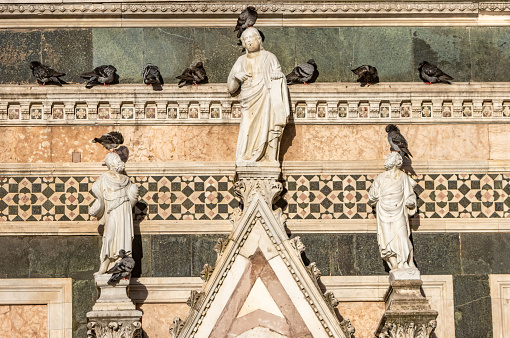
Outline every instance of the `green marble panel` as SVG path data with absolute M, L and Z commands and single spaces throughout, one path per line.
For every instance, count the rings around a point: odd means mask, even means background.
M 381 82 L 405 82 L 413 80 L 413 62 L 411 32 L 410 27 L 357 27 L 352 29 L 352 34 L 349 38 L 353 45 L 353 58 L 352 69 L 367 63 L 377 68 L 379 76 Z M 355 81 L 357 77 L 352 73 L 351 78 Z
M 86 318 L 86 313 L 91 310 L 97 298 L 97 291 L 95 286 L 94 279 L 88 280 L 73 280 L 72 285 L 72 311 L 73 317 L 72 321 L 73 337 L 84 337 L 83 334 L 86 330 L 87 319 Z
M 226 239 L 227 236 L 223 235 L 191 235 L 192 247 L 192 257 L 191 261 L 192 267 L 192 276 L 196 277 L 199 276 L 203 268 L 206 263 L 213 267 L 214 267 L 217 259 L 217 254 L 214 250 L 214 246 L 216 245 L 218 239 L 221 238 Z
M 30 237 L 4 236 L 0 238 L 0 257 L 3 257 L 0 260 L 0 278 L 25 278 L 29 277 L 29 266 L 30 264 L 28 256 Z
M 469 82 L 471 79 L 471 51 L 469 37 L 469 29 L 464 27 L 418 27 L 412 29 L 412 38 L 414 62 L 413 65 L 413 81 L 420 81 L 417 68 L 420 62 L 427 61 L 437 66 L 444 72 L 453 77 L 455 81 Z
M 264 27 L 260 29 L 265 36 L 265 40 L 263 43 L 264 49 L 276 55 L 281 66 L 283 73 L 286 74 L 290 73 L 296 65 L 307 61 L 309 59 L 299 60 L 295 58 L 296 37 L 295 28 L 289 27 L 282 28 L 268 27 Z
M 74 279 L 92 279 L 94 272 L 98 270 L 99 266 L 99 255 L 101 247 L 101 238 L 98 236 L 33 236 L 30 242 L 29 256 L 30 262 L 30 277 L 44 277 L 55 278 L 70 277 Z
M 300 237 L 302 242 L 305 245 L 306 249 L 303 256 L 305 265 L 307 265 L 314 261 L 321 272 L 322 276 L 327 276 L 331 275 L 331 243 L 330 236 L 326 234 L 295 234 Z
M 339 32 L 338 28 L 305 28 L 299 27 L 295 29 L 296 55 L 295 59 L 297 64 L 305 62 L 309 59 L 314 59 L 318 67 L 319 74 L 317 82 L 334 82 L 339 81 L 341 69 L 340 62 L 340 45 Z
M 136 82 L 140 83 L 142 81 L 141 72 L 143 65 L 143 55 L 142 32 L 142 28 L 95 28 L 92 30 L 93 42 L 93 67 L 104 65 L 113 65 L 117 70 L 121 83 L 131 83 Z
M 242 56 L 241 47 L 237 45 L 238 40 L 232 29 L 222 28 L 194 28 L 195 34 L 193 48 L 193 64 L 202 61 L 208 76 L 210 83 L 226 83 L 230 70 L 239 56 Z
M 460 263 L 460 242 L 458 233 L 414 233 L 412 236 L 414 248 L 414 256 L 415 262 L 422 275 L 461 274 Z
M 191 277 L 191 236 L 187 235 L 160 235 L 158 236 L 152 236 L 152 277 Z
M 507 66 L 510 62 L 510 29 L 507 27 L 472 27 L 470 30 L 471 45 L 472 65 L 472 81 L 481 82 L 489 82 L 508 81 L 510 74 L 510 70 Z
M 461 249 L 462 269 L 462 274 L 506 274 L 510 272 L 510 255 L 505 253 L 510 253 L 510 233 L 462 233 L 460 236 Z
M 354 252 L 355 236 L 352 234 L 336 234 L 334 235 L 330 235 L 331 241 L 331 275 L 336 276 L 342 276 L 355 275 L 355 257 Z
M 51 67 L 57 71 L 67 73 L 62 79 L 67 82 L 76 82 L 80 83 L 86 81 L 78 76 L 84 72 L 90 71 L 93 67 L 92 33 L 92 29 L 59 29 L 55 30 L 42 30 L 42 63 Z
M 29 67 L 30 61 L 41 61 L 41 32 L 34 30 L 0 30 L 0 83 L 24 84 L 36 82 Z
M 184 69 L 190 66 L 193 61 L 193 52 L 194 30 L 191 28 L 180 28 L 176 27 L 170 28 L 143 28 L 143 64 L 151 63 L 158 66 L 165 82 L 166 83 L 178 83 L 176 76 L 181 75 Z
M 458 276 L 453 276 L 454 297 L 455 337 L 492 337 L 492 314 L 490 292 L 489 281 L 487 275 L 468 275 Z
M 377 234 L 354 234 L 355 248 L 355 254 L 354 267 L 356 275 L 387 275 L 386 266 L 383 260 L 380 256 L 378 243 L 377 242 Z

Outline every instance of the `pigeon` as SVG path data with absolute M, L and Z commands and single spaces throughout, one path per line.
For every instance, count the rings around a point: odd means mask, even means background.
M 148 63 L 143 69 L 142 71 L 142 75 L 144 83 L 148 85 L 162 85 L 165 83 L 164 82 L 158 67 L 152 64 Z
M 361 82 L 360 83 L 363 88 L 366 85 L 370 86 L 369 85 L 378 83 L 379 81 L 378 73 L 376 68 L 372 66 L 368 65 L 363 65 L 351 71 L 358 76 L 357 82 Z
M 81 78 L 89 79 L 85 87 L 91 89 L 93 86 L 102 84 L 105 85 L 110 84 L 116 80 L 116 71 L 117 71 L 115 67 L 111 65 L 104 65 L 97 67 L 91 72 L 81 74 Z
M 403 159 L 405 157 L 409 158 L 413 156 L 408 149 L 408 144 L 406 140 L 402 134 L 397 126 L 393 124 L 388 124 L 385 129 L 388 134 L 388 140 L 392 151 L 395 151 L 399 153 Z
M 129 256 L 130 252 L 126 252 L 125 250 L 121 249 L 119 252 L 119 256 L 121 259 L 110 269 L 105 273 L 112 274 L 111 278 L 109 279 L 108 284 L 117 282 L 121 279 L 127 279 L 133 269 L 135 265 L 135 262 L 133 258 Z
M 306 84 L 314 82 L 317 78 L 319 74 L 316 63 L 315 63 L 314 59 L 310 59 L 305 63 L 300 64 L 295 67 L 286 77 L 287 81 L 287 84 L 292 85 L 290 84 L 302 83 Z
M 37 61 L 31 61 L 30 64 L 30 68 L 32 72 L 38 83 L 42 84 L 43 86 L 47 83 L 53 83 L 59 86 L 66 82 L 58 78 L 67 74 L 57 72 L 53 69 L 48 66 L 44 65 Z
M 124 139 L 121 133 L 117 131 L 112 131 L 108 133 L 103 135 L 99 138 L 95 138 L 90 142 L 95 143 L 99 143 L 105 147 L 107 149 L 112 152 L 124 142 Z
M 242 11 L 238 18 L 236 26 L 234 30 L 234 32 L 238 32 L 237 34 L 237 38 L 240 38 L 243 32 L 249 27 L 253 27 L 258 17 L 258 14 L 256 10 L 253 6 L 248 6 L 247 8 Z
M 419 74 L 420 78 L 424 83 L 428 84 L 442 82 L 442 83 L 451 84 L 448 80 L 453 80 L 454 78 L 445 73 L 436 66 L 427 62 L 428 61 L 424 61 L 419 64 Z
M 177 86 L 181 87 L 192 84 L 197 85 L 209 82 L 202 62 L 198 62 L 195 66 L 191 66 L 184 71 L 182 75 L 175 77 L 180 80 Z

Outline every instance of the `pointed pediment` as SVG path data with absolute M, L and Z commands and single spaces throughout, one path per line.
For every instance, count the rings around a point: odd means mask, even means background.
M 278 211 L 273 211 L 267 202 L 267 196 L 255 191 L 249 204 L 236 220 L 227 245 L 218 260 L 211 276 L 202 289 L 201 293 L 192 299 L 190 312 L 179 337 L 269 337 L 345 337 L 338 320 L 318 288 L 316 279 L 310 275 L 301 258 L 300 252 L 286 234 L 283 219 Z

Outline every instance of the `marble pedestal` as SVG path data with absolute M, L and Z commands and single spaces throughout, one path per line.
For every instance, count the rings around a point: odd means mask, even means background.
M 99 296 L 92 310 L 87 313 L 87 338 L 142 338 L 142 332 L 141 325 L 142 313 L 140 310 L 136 310 L 136 306 L 128 296 L 129 279 L 122 279 L 117 283 L 109 285 L 108 281 L 112 274 L 103 274 L 101 275 L 95 275 L 95 281 Z
M 429 301 L 421 294 L 421 287 L 423 283 L 421 280 L 395 280 L 390 282 L 390 286 L 385 296 L 386 310 L 380 322 L 375 335 L 379 338 L 401 337 L 404 338 L 427 338 L 431 336 L 437 325 L 436 320 L 438 313 L 430 308 Z

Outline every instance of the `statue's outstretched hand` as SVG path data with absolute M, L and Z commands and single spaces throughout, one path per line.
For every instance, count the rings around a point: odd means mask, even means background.
M 273 80 L 277 80 L 286 77 L 284 76 L 286 75 L 281 72 L 275 72 L 270 75 L 272 81 Z
M 248 79 L 250 76 L 251 78 L 251 74 L 244 72 L 236 72 L 234 76 L 236 79 L 242 83 Z

